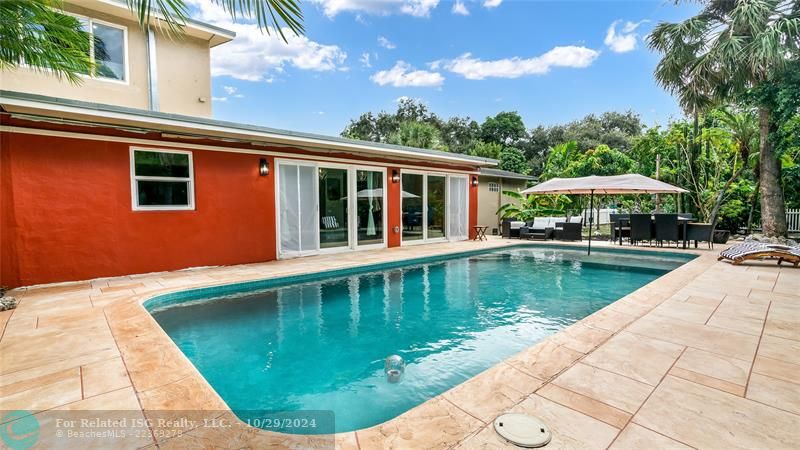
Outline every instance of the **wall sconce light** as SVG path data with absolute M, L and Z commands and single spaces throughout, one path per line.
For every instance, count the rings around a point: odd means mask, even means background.
M 267 176 L 269 173 L 269 165 L 267 159 L 263 158 L 261 158 L 259 162 L 259 175 L 262 176 Z
M 394 169 L 392 172 L 392 176 L 391 179 L 393 183 L 398 183 L 400 180 L 400 176 L 398 170 Z
M 479 183 L 478 181 L 478 177 L 476 176 L 472 176 L 472 178 L 471 183 L 473 187 L 477 187 Z

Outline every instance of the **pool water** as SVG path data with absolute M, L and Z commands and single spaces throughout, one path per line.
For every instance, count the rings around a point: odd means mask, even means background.
M 443 392 L 631 292 L 688 261 L 686 255 L 652 254 L 598 251 L 588 258 L 583 251 L 537 247 L 520 247 L 395 268 L 279 286 L 262 291 L 160 306 L 150 313 L 232 409 L 243 418 L 251 411 L 333 411 L 336 432 L 360 429 L 384 422 Z M 389 383 L 384 372 L 384 358 L 397 354 L 407 362 L 401 382 Z

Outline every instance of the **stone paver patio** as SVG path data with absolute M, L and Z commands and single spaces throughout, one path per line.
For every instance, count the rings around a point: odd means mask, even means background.
M 800 269 L 763 262 L 740 266 L 715 261 L 718 251 L 693 251 L 701 256 L 586 318 L 437 397 L 379 426 L 329 437 L 281 435 L 243 426 L 223 431 L 201 427 L 186 429 L 179 435 L 164 435 L 154 424 L 147 435 L 114 442 L 114 447 L 207 448 L 302 448 L 330 446 L 334 438 L 337 448 L 506 448 L 493 431 L 492 419 L 503 411 L 524 411 L 540 417 L 553 429 L 553 441 L 545 448 L 793 448 L 800 442 Z M 491 238 L 488 242 L 438 244 L 306 258 L 276 262 L 139 275 L 12 291 L 21 300 L 18 309 L 0 313 L 0 410 L 29 410 L 41 417 L 53 410 L 125 410 L 138 417 L 194 415 L 235 419 L 220 398 L 140 304 L 154 295 L 188 288 L 274 277 L 520 243 Z M 60 443 L 43 434 L 39 444 L 43 449 Z

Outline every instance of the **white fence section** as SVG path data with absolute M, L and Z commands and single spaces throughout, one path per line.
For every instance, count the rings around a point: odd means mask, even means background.
M 607 224 L 611 223 L 610 214 L 616 214 L 618 209 L 612 208 L 604 208 L 602 209 L 594 209 L 594 224 L 597 225 L 603 224 Z M 588 222 L 590 215 L 590 211 L 588 208 L 583 211 L 583 223 L 588 226 Z
M 786 214 L 786 219 L 787 223 L 788 231 L 793 232 L 800 232 L 800 209 L 787 209 Z

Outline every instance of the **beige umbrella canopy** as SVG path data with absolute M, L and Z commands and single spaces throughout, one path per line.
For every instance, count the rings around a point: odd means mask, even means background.
M 638 174 L 626 174 L 614 176 L 591 176 L 576 178 L 555 178 L 522 191 L 522 194 L 645 194 L 678 193 L 685 193 L 687 190 Z
M 591 254 L 592 229 L 593 221 L 593 194 L 640 194 L 685 193 L 687 190 L 638 174 L 626 174 L 614 176 L 591 176 L 575 178 L 555 178 L 522 191 L 521 194 L 590 194 L 590 208 L 588 253 Z

